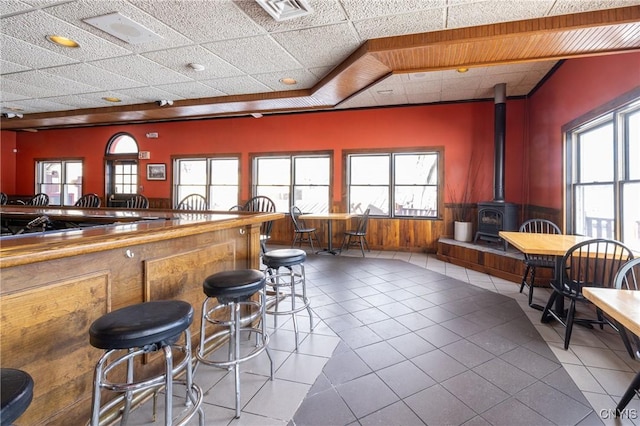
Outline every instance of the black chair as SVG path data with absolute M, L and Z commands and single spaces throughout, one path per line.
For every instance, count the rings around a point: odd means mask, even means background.
M 207 202 L 204 196 L 197 194 L 190 194 L 182 199 L 179 203 L 177 207 L 178 210 L 208 210 Z
M 0 205 L 6 205 L 8 202 L 8 197 L 6 193 L 2 192 L 0 192 Z
M 229 211 L 243 211 L 244 207 L 244 205 L 235 205 L 230 208 L 229 207 Z
M 364 248 L 366 245 L 367 251 L 371 251 L 370 250 L 366 237 L 367 232 L 370 210 L 371 209 L 367 208 L 362 216 L 359 217 L 358 224 L 356 229 L 350 230 L 345 231 L 344 236 L 343 242 L 341 247 L 341 251 L 348 248 L 352 245 L 359 245 L 362 253 L 362 256 L 365 257 Z
M 21 370 L 9 368 L 0 368 L 0 425 L 5 426 L 12 425 L 27 409 L 32 401 L 34 384 L 32 377 L 26 372 Z
M 35 195 L 25 204 L 32 206 L 48 206 L 49 204 L 49 197 L 47 194 L 43 193 L 39 193 Z
M 137 396 L 147 390 L 157 391 L 164 387 L 165 403 L 165 425 L 174 425 L 173 412 L 173 383 L 179 382 L 185 385 L 186 393 L 185 406 L 189 409 L 181 410 L 182 419 L 178 424 L 184 424 L 198 412 L 200 417 L 200 424 L 204 426 L 204 413 L 201 407 L 203 395 L 202 389 L 193 382 L 190 326 L 193 320 L 194 310 L 188 302 L 177 300 L 160 300 L 134 304 L 107 313 L 95 320 L 89 328 L 90 343 L 93 347 L 105 350 L 95 366 L 94 375 L 92 407 L 90 425 L 97 426 L 103 421 L 113 422 L 114 418 L 104 419 L 113 415 L 115 409 L 116 416 L 121 416 L 121 424 L 126 424 L 130 411 Z M 156 375 L 143 374 L 138 377 L 134 377 L 134 365 L 142 358 L 156 352 L 163 352 L 164 368 Z M 100 404 L 104 389 L 119 394 L 105 404 Z M 182 353 L 181 359 L 175 356 Z
M 312 251 L 315 251 L 314 244 L 314 238 L 320 249 L 321 245 L 316 232 L 316 228 L 310 227 L 307 226 L 303 219 L 299 217 L 302 213 L 300 209 L 294 205 L 291 208 L 290 213 L 294 228 L 294 237 L 290 248 L 293 248 L 297 242 L 300 248 L 303 242 L 307 242 L 310 244 Z
M 264 196 L 255 196 L 245 203 L 242 210 L 250 212 L 267 212 L 272 213 L 276 211 L 275 203 L 268 197 Z M 266 221 L 261 224 L 260 236 L 261 252 L 263 255 L 266 251 L 266 242 L 270 237 L 273 225 L 273 221 Z
M 84 208 L 99 208 L 101 204 L 101 200 L 99 196 L 94 193 L 86 194 L 79 198 L 73 206 Z
M 147 209 L 149 206 L 149 202 L 147 198 L 145 196 L 138 194 L 139 195 L 135 195 L 126 201 L 126 206 L 128 208 L 143 209 Z
M 543 310 L 542 306 L 533 303 L 533 293 L 535 284 L 536 270 L 539 268 L 545 268 L 554 271 L 556 261 L 554 256 L 544 255 L 538 255 L 524 254 L 524 263 L 526 266 L 519 291 L 522 293 L 524 287 L 527 286 L 529 290 L 528 299 L 528 305 L 534 309 Z M 551 221 L 544 219 L 531 219 L 524 222 L 519 229 L 520 232 L 554 234 L 560 234 L 562 233 L 559 227 Z M 530 274 L 530 281 L 526 280 Z
M 577 244 L 568 250 L 560 263 L 564 268 L 560 282 L 550 281 L 553 290 L 542 314 L 542 321 L 547 322 L 551 316 L 560 322 L 565 328 L 564 349 L 568 349 L 574 323 L 584 324 L 590 326 L 598 323 L 602 329 L 604 325 L 613 325 L 605 318 L 600 308 L 595 308 L 597 318 L 576 318 L 576 303 L 581 302 L 593 305 L 582 293 L 582 287 L 613 287 L 615 276 L 622 264 L 633 258 L 633 253 L 628 247 L 618 241 L 606 239 L 591 239 Z M 567 298 L 570 302 L 566 318 L 552 308 L 558 297 Z

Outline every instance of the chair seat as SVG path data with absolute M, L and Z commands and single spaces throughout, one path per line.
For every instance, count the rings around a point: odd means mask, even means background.
M 303 228 L 295 230 L 295 232 L 300 233 L 306 233 L 315 232 L 316 230 L 316 228 Z
M 238 301 L 249 297 L 261 289 L 265 286 L 265 275 L 260 271 L 252 269 L 224 271 L 208 276 L 204 281 L 203 286 L 203 290 L 206 296 L 233 301 Z
M 296 265 L 304 262 L 307 256 L 305 250 L 295 249 L 277 249 L 266 252 L 263 256 L 263 262 L 267 267 L 275 269 L 282 267 L 286 267 Z
M 191 325 L 193 318 L 193 309 L 189 303 L 176 300 L 154 301 L 141 303 L 122 308 L 104 315 L 93 322 L 90 328 L 90 342 L 94 347 L 104 349 L 124 349 L 140 347 L 155 344 L 162 346 L 170 344 L 186 329 Z
M 524 264 L 530 266 L 534 267 L 547 268 L 555 268 L 555 261 L 553 260 L 537 259 L 525 259 Z
M 1 395 L 0 410 L 0 415 L 1 425 L 9 425 L 24 413 L 32 401 L 34 384 L 31 376 L 27 373 L 21 370 L 9 368 L 2 368 L 0 371 L 0 391 Z

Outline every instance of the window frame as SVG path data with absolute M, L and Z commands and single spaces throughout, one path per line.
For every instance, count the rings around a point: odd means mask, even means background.
M 624 242 L 625 229 L 624 221 L 625 201 L 623 195 L 624 186 L 628 184 L 640 184 L 640 178 L 630 179 L 630 167 L 631 163 L 628 119 L 630 115 L 640 113 L 640 89 L 624 95 L 562 126 L 565 158 L 564 164 L 565 178 L 563 199 L 564 207 L 564 218 L 566 232 L 572 234 L 583 232 L 578 227 L 578 213 L 577 209 L 578 193 L 581 188 L 598 185 L 611 187 L 613 196 L 613 215 L 612 238 Z M 585 181 L 581 179 L 580 172 L 581 168 L 580 159 L 580 136 L 605 125 L 612 125 L 613 149 L 612 169 L 613 173 L 612 180 L 602 181 Z
M 302 151 L 290 152 L 268 153 L 250 153 L 251 172 L 250 185 L 252 197 L 259 195 L 258 188 L 261 186 L 258 181 L 258 160 L 263 158 L 268 159 L 281 158 L 289 160 L 289 186 L 288 208 L 281 213 L 290 213 L 292 200 L 295 200 L 295 191 L 296 187 L 303 186 L 327 187 L 327 210 L 331 212 L 333 196 L 333 184 L 334 150 L 324 150 L 320 151 Z M 327 185 L 296 185 L 295 178 L 295 159 L 301 158 L 327 158 L 329 161 L 329 181 Z M 303 213 L 323 213 L 319 211 L 306 211 Z M 262 185 L 266 187 L 271 185 Z
M 442 220 L 444 211 L 444 147 L 440 146 L 419 146 L 415 147 L 404 147 L 388 149 L 347 150 L 343 151 L 343 192 L 348 212 L 351 212 L 350 187 L 351 187 L 350 158 L 353 156 L 365 156 L 388 155 L 390 159 L 389 164 L 388 209 L 389 213 L 385 215 L 381 214 L 370 213 L 370 216 L 393 219 L 426 220 Z M 403 155 L 433 155 L 434 153 L 437 157 L 437 184 L 428 186 L 435 186 L 437 191 L 436 200 L 437 210 L 435 214 L 426 216 L 420 215 L 396 214 L 395 203 L 395 192 L 396 187 L 407 186 L 406 184 L 396 185 L 395 180 L 395 157 Z
M 214 162 L 218 160 L 236 160 L 238 169 L 237 172 L 238 179 L 236 187 L 236 201 L 234 204 L 238 205 L 241 191 L 241 154 L 233 153 L 235 154 L 216 154 L 192 156 L 173 156 L 171 162 L 173 169 L 171 186 L 172 190 L 172 201 L 175 209 L 184 197 L 180 197 L 179 187 L 200 186 L 204 186 L 204 195 L 200 192 L 191 192 L 188 194 L 197 193 L 205 197 L 208 208 L 211 208 L 211 198 L 210 196 L 212 187 L 228 186 L 232 185 L 220 185 L 212 183 L 212 172 Z M 180 161 L 205 161 L 205 182 L 201 185 L 181 185 L 179 181 L 180 173 Z M 227 207 L 227 209 L 231 208 L 233 204 Z
M 34 187 L 35 193 L 45 193 L 50 197 L 50 201 L 54 199 L 53 195 L 42 189 L 44 185 L 58 185 L 60 189 L 59 204 L 49 204 L 52 205 L 67 206 L 61 202 L 68 196 L 68 188 L 71 184 L 67 182 L 66 172 L 68 163 L 79 163 L 82 171 L 81 179 L 80 183 L 73 184 L 79 187 L 79 191 L 78 198 L 83 195 L 84 181 L 84 158 L 72 157 L 68 157 L 66 158 L 39 158 L 35 159 L 35 172 Z M 60 182 L 59 184 L 48 183 L 41 181 L 42 169 L 45 163 L 59 163 L 61 171 Z M 68 205 L 69 206 L 73 206 L 75 202 Z

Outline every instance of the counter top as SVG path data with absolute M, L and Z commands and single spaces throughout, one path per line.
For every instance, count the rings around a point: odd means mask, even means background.
M 151 242 L 232 227 L 247 226 L 285 217 L 283 213 L 262 213 L 214 211 L 204 212 L 147 209 L 129 210 L 108 208 L 88 209 L 50 207 L 0 206 L 0 216 L 4 218 L 33 218 L 45 215 L 52 220 L 75 222 L 80 221 L 103 222 L 103 225 L 73 228 L 43 232 L 36 232 L 0 238 L 0 269 L 24 264 L 33 263 Z

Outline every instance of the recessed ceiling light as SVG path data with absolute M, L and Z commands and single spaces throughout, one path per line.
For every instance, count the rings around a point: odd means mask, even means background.
M 377 91 L 378 94 L 383 95 L 389 95 L 393 93 L 393 90 L 391 89 L 387 89 L 385 90 L 381 90 Z
M 263 114 L 259 113 L 251 113 L 251 116 L 255 118 L 262 118 L 263 116 Z
M 297 84 L 297 82 L 296 80 L 292 78 L 287 77 L 279 80 L 282 83 L 286 85 L 293 85 Z
M 468 72 L 469 69 L 465 67 L 460 67 L 462 68 L 458 68 L 457 71 L 459 73 L 464 73 Z
M 121 102 L 121 99 L 120 99 L 116 97 L 103 97 L 102 99 L 108 102 L 116 103 Z
M 259 5 L 277 21 L 282 21 L 307 15 L 313 11 L 307 0 L 255 0 Z
M 130 44 L 137 44 L 164 40 L 161 36 L 157 34 L 140 24 L 117 12 L 106 15 L 84 19 L 85 22 L 117 38 Z
M 73 48 L 77 48 L 81 45 L 75 41 L 71 39 L 62 36 L 56 35 L 50 35 L 46 37 L 50 41 L 58 45 L 65 47 Z

